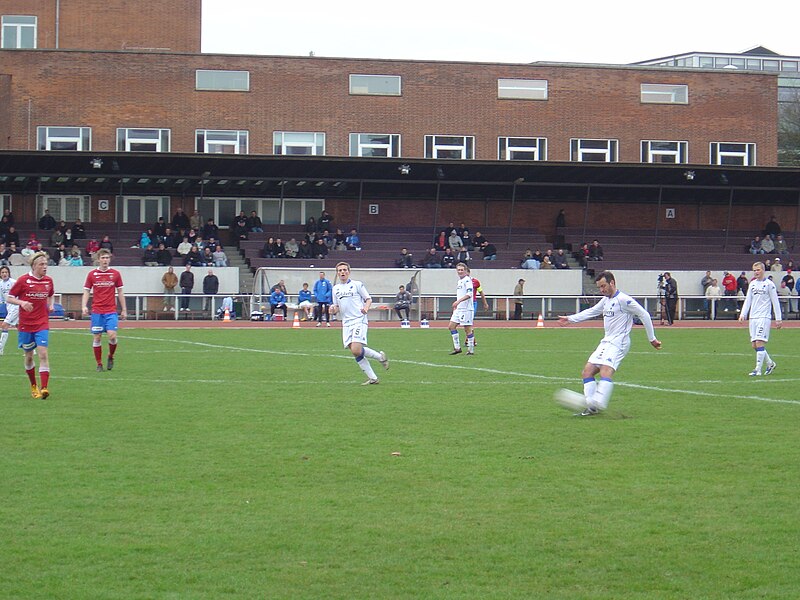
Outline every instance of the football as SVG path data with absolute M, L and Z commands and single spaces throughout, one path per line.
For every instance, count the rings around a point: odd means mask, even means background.
M 558 404 L 567 409 L 574 411 L 582 411 L 587 407 L 585 397 L 583 394 L 567 389 L 561 388 L 554 393 L 554 398 Z

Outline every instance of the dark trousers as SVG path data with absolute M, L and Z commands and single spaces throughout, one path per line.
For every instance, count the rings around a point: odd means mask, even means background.
M 317 304 L 317 308 L 316 321 L 322 322 L 324 314 L 325 321 L 330 322 L 330 318 L 329 309 L 330 304 L 321 302 Z
M 180 301 L 180 309 L 188 309 L 189 307 L 190 297 L 192 290 L 191 288 L 181 288 L 182 295 Z
M 401 308 L 395 307 L 395 309 L 396 313 L 401 321 L 406 319 L 406 321 L 410 320 L 410 308 L 408 307 Z M 405 314 L 405 319 L 403 316 L 403 311 Z
M 514 316 L 514 320 L 521 320 L 522 318 L 522 313 L 523 305 L 518 303 L 515 304 Z
M 282 311 L 285 318 L 287 317 L 287 308 L 285 304 L 279 306 L 272 303 L 271 308 L 271 314 L 274 315 L 276 310 L 281 311 Z
M 672 325 L 675 319 L 678 299 L 676 298 L 666 298 L 666 318 L 669 325 Z

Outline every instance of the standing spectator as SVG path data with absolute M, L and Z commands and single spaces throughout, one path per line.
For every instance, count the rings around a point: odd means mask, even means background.
M 39 220 L 38 223 L 39 229 L 47 231 L 55 230 L 56 226 L 56 222 L 54 218 L 50 214 L 49 209 L 45 209 L 44 214 Z
M 161 281 L 164 289 L 164 299 L 163 312 L 171 311 L 174 307 L 174 302 L 175 290 L 179 282 L 178 277 L 174 272 L 174 268 L 170 265 L 162 277 Z
M 4 355 L 4 350 L 9 334 L 9 329 L 17 325 L 19 317 L 19 306 L 7 304 L 6 299 L 9 292 L 16 282 L 16 279 L 11 278 L 10 267 L 4 264 L 0 269 L 0 303 L 5 309 L 5 316 L 0 329 L 0 356 Z M 4 245 L 0 243 L 0 248 Z
M 735 302 L 732 298 L 736 296 L 738 285 L 737 281 L 732 274 L 725 270 L 722 282 L 723 293 L 726 298 L 726 302 L 724 304 L 723 311 L 726 312 L 736 309 Z
M 766 278 L 766 272 L 763 263 L 758 262 L 753 264 L 753 273 L 755 277 L 750 284 L 746 298 L 739 317 L 739 322 L 742 323 L 749 318 L 751 344 L 756 354 L 756 364 L 754 370 L 749 373 L 750 376 L 761 376 L 763 365 L 767 365 L 765 374 L 769 375 L 776 369 L 776 364 L 771 358 L 766 350 L 773 314 L 774 314 L 776 328 L 780 330 L 782 322 L 782 316 L 776 288 L 773 282 Z
M 329 310 L 332 300 L 332 285 L 330 281 L 326 279 L 324 272 L 319 272 L 319 278 L 315 283 L 313 290 L 317 303 L 317 323 L 316 327 L 320 327 L 324 316 L 328 327 L 330 327 L 330 314 Z
M 320 231 L 327 229 L 328 230 L 332 230 L 333 216 L 329 214 L 326 210 L 323 210 L 317 224 Z
M 3 218 L 9 227 L 10 226 L 15 225 L 15 219 L 13 214 L 10 209 L 7 208 L 3 210 Z
M 519 279 L 517 284 L 514 289 L 514 301 L 515 307 L 514 316 L 514 320 L 522 320 L 522 315 L 524 299 L 524 289 L 525 279 Z
M 217 294 L 219 290 L 219 279 L 214 273 L 212 269 L 208 269 L 207 275 L 204 278 L 202 283 L 204 296 L 202 303 L 202 310 L 204 311 L 208 309 L 210 304 L 213 307 L 214 300 L 209 297 Z
M 238 247 L 239 242 L 249 239 L 249 229 L 247 225 L 247 219 L 242 211 L 240 215 L 236 219 L 232 227 L 233 239 Z
M 704 312 L 709 315 L 709 300 L 706 293 L 707 290 L 714 280 L 711 275 L 711 271 L 706 271 L 706 272 L 700 283 L 703 289 L 704 300 L 703 302 Z
M 181 274 L 179 282 L 182 296 L 180 302 L 180 310 L 187 312 L 189 311 L 190 296 L 191 296 L 194 285 L 194 275 L 191 271 L 191 264 L 185 264 L 185 270 Z
M 172 219 L 171 223 L 172 229 L 177 231 L 184 230 L 188 230 L 190 227 L 190 221 L 188 216 L 184 213 L 183 209 L 179 207 L 176 212 Z
M 794 306 L 795 304 L 791 298 L 791 296 L 796 296 L 795 285 L 795 279 L 792 273 L 792 269 L 787 269 L 786 274 L 782 279 L 781 282 L 785 284 L 789 291 L 789 295 L 790 297 L 787 302 L 787 313 L 794 312 Z
M 250 232 L 257 232 L 259 233 L 263 232 L 263 226 L 262 221 L 257 214 L 255 210 L 252 210 L 247 220 L 247 225 Z
M 203 219 L 197 209 L 195 209 L 189 219 L 189 227 L 195 231 L 199 231 L 203 225 Z
M 765 238 L 768 235 L 775 239 L 777 235 L 781 234 L 782 232 L 780 225 L 778 224 L 774 215 L 772 215 L 769 221 L 765 226 L 762 232 Z
M 82 299 L 82 312 L 85 317 L 89 315 L 88 301 L 91 293 L 92 298 L 91 317 L 91 331 L 93 335 L 93 352 L 98 373 L 103 371 L 102 356 L 102 333 L 107 333 L 108 339 L 108 355 L 106 367 L 109 371 L 113 369 L 118 340 L 117 332 L 118 328 L 118 321 L 126 318 L 126 305 L 121 274 L 117 270 L 110 268 L 111 252 L 104 247 L 97 251 L 97 259 L 99 266 L 88 273 L 85 281 Z M 119 303 L 120 314 L 117 313 L 117 299 Z
M 744 270 L 736 280 L 737 288 L 737 296 L 740 291 L 744 296 L 746 296 L 748 290 L 749 284 L 749 280 Z
M 676 316 L 676 312 L 678 301 L 678 288 L 677 281 L 673 278 L 669 272 L 664 272 L 664 294 L 666 305 L 666 313 L 668 325 L 673 325 Z
M 704 294 L 705 298 L 706 312 L 705 319 L 715 319 L 718 312 L 719 301 L 722 296 L 722 292 L 717 279 L 712 279 L 712 282 L 707 286 L 705 288 Z
M 406 289 L 404 285 L 400 285 L 398 293 L 396 295 L 394 309 L 400 321 L 410 321 L 410 308 L 412 300 L 412 296 Z M 405 318 L 403 315 L 404 312 Z

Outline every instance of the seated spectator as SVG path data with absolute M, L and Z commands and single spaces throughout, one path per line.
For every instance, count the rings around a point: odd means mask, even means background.
M 195 246 L 198 238 L 198 234 L 196 230 L 190 228 L 186 234 L 185 236 L 188 240 L 189 243 Z
M 41 244 L 37 238 L 36 239 L 36 234 L 32 232 L 29 237 L 26 243 L 26 248 L 30 250 L 34 253 L 41 250 Z
M 13 225 L 8 227 L 5 237 L 4 242 L 9 246 L 13 243 L 18 246 L 20 245 L 20 239 L 19 234 Z
M 214 259 L 212 249 L 207 246 L 203 249 L 202 254 L 203 261 L 205 266 L 214 266 Z
M 222 247 L 218 244 L 217 244 L 213 253 L 212 252 L 213 260 L 213 265 L 216 267 L 227 267 L 229 263 L 228 264 L 228 259 Z
M 775 257 L 774 261 L 769 270 L 773 272 L 781 272 L 783 271 L 783 267 L 780 257 Z
M 334 236 L 326 228 L 320 235 L 329 250 L 333 250 L 336 245 L 336 241 Z
M 549 269 L 554 269 L 554 267 L 550 260 L 550 256 L 544 255 L 543 260 L 540 268 L 544 270 Z
M 297 258 L 304 259 L 308 259 L 312 258 L 312 252 L 313 250 L 307 239 L 302 239 L 298 247 Z
M 555 259 L 554 253 L 552 249 L 548 248 L 544 253 L 542 258 L 542 262 L 544 262 L 544 258 L 548 258 L 551 265 L 554 265 L 554 257 Z
M 768 233 L 761 241 L 761 247 L 762 253 L 770 254 L 774 252 L 775 250 L 774 242 Z
M 711 319 L 713 320 L 718 313 L 719 301 L 722 297 L 722 292 L 717 279 L 712 279 L 711 284 L 705 289 L 706 305 L 707 313 L 705 317 L 706 320 Z
M 346 239 L 345 244 L 348 250 L 361 250 L 361 245 L 360 238 L 355 227 L 350 232 Z
M 50 231 L 55 229 L 57 225 L 55 219 L 50 214 L 49 209 L 45 209 L 44 214 L 39 220 L 38 223 L 39 228 L 46 231 Z
M 435 247 L 432 247 L 425 256 L 422 263 L 423 268 L 442 268 L 442 262 L 439 256 Z
M 448 233 L 446 229 L 442 229 L 435 237 L 433 241 L 433 247 L 440 251 L 442 251 L 449 247 L 449 237 Z
M 556 269 L 568 269 L 570 268 L 567 257 L 564 252 L 563 248 L 559 248 L 554 255 L 553 264 Z
M 9 266 L 9 259 L 11 252 L 7 247 L 5 243 L 0 242 L 0 266 Z
M 302 288 L 298 293 L 298 308 L 301 308 L 305 313 L 301 320 L 304 321 L 308 321 L 312 320 L 313 310 L 314 306 L 312 302 L 312 294 L 309 288 L 309 283 L 303 283 Z
M 497 256 L 497 250 L 495 246 L 487 241 L 484 241 L 481 247 L 481 251 L 483 254 L 483 260 L 496 260 Z
M 83 266 L 84 264 L 79 251 L 73 250 L 69 256 L 69 266 Z
M 212 239 L 210 238 L 219 239 L 219 229 L 215 222 L 213 218 L 209 218 L 204 226 L 203 225 L 202 234 L 205 239 Z
M 402 268 L 409 268 L 413 267 L 413 254 L 409 253 L 407 248 L 403 247 L 401 250 L 400 255 L 395 261 L 396 266 Z
M 192 267 L 201 266 L 199 267 L 205 266 L 205 262 L 203 257 L 196 246 L 191 246 L 189 253 L 183 257 L 183 265 L 191 265 Z
M 162 241 L 158 246 L 156 253 L 156 258 L 158 265 L 164 266 L 168 266 L 172 263 L 173 256 L 171 252 L 165 245 Z
M 756 236 L 750 241 L 749 252 L 752 254 L 761 254 L 765 253 L 761 246 L 761 240 L 760 236 Z
M 448 244 L 456 257 L 457 261 L 465 261 L 469 260 L 469 254 L 465 247 L 461 238 L 455 230 L 452 230 L 448 239 Z
M 90 239 L 87 243 L 85 250 L 87 256 L 94 258 L 94 254 L 100 249 L 100 243 L 95 239 Z
M 162 240 L 166 248 L 176 249 L 182 238 L 178 238 L 170 227 L 166 227 Z
M 462 241 L 462 245 L 469 251 L 473 251 L 474 249 L 470 235 L 469 230 L 465 228 L 459 232 Z
M 206 248 L 209 244 L 198 234 L 195 239 L 194 245 L 197 246 L 200 252 L 203 253 Z M 211 247 L 213 251 L 213 246 L 211 246 Z
M 156 243 L 154 239 L 154 234 L 150 228 L 141 234 L 139 242 L 139 248 L 146 249 L 148 245 L 152 246 Z
M 449 247 L 445 249 L 445 252 L 441 259 L 441 264 L 442 268 L 454 268 L 456 263 L 456 258 L 452 251 Z
M 287 315 L 286 294 L 277 286 L 275 286 L 272 291 L 269 298 L 271 309 L 271 314 L 274 315 L 276 310 L 282 311 L 285 319 Z
M 541 262 L 541 253 L 537 250 L 539 254 L 538 258 L 535 257 L 533 252 L 529 249 L 527 249 L 523 256 L 522 261 L 521 259 L 520 267 L 524 269 L 537 270 L 540 268 Z
M 328 249 L 324 242 L 323 238 L 319 238 L 313 246 L 313 256 L 318 259 L 325 259 L 328 254 Z
M 603 250 L 598 240 L 596 238 L 589 247 L 588 260 L 597 261 L 601 261 L 604 259 L 604 255 Z
M 487 240 L 480 231 L 477 231 L 471 242 L 474 249 L 480 249 L 485 241 Z
M 307 220 L 305 226 L 305 230 L 306 238 L 311 244 L 315 241 L 318 230 L 316 219 L 311 215 Z
M 264 258 L 275 258 L 274 250 L 275 242 L 274 237 L 269 237 L 262 248 L 261 256 Z
M 84 225 L 80 219 L 76 219 L 76 220 L 71 227 L 73 238 L 77 240 L 86 239 L 86 234 Z
M 100 249 L 106 249 L 110 251 L 113 255 L 113 245 L 110 239 L 109 235 L 104 235 L 99 244 Z
M 233 238 L 236 244 L 249 238 L 249 230 L 247 226 L 247 220 L 243 212 L 237 218 L 231 228 L 233 232 Z
M 147 244 L 143 252 L 142 259 L 144 266 L 158 266 L 157 254 L 152 244 Z
M 285 253 L 288 258 L 296 258 L 299 251 L 299 246 L 295 238 L 291 238 L 285 245 Z
M 347 237 L 341 229 L 336 229 L 336 233 L 334 234 L 335 248 L 337 251 L 341 251 L 346 250 L 346 241 Z
M 13 225 L 13 223 L 9 223 L 7 216 L 3 215 L 0 219 L 0 240 L 3 240 L 5 235 L 8 231 L 9 227 Z
M 276 238 L 275 242 L 273 246 L 273 253 L 275 258 L 284 258 L 286 255 L 285 250 L 285 246 L 281 239 L 282 238 Z
M 776 253 L 783 255 L 789 254 L 789 250 L 786 242 L 781 234 L 776 234 L 774 241 L 774 248 Z
M 189 241 L 188 237 L 184 237 L 182 242 L 177 246 L 177 252 L 179 256 L 184 257 L 189 254 L 193 246 Z
M 163 238 L 165 234 L 166 230 L 166 223 L 164 217 L 158 217 L 157 221 L 153 225 L 151 228 L 154 234 L 159 238 Z
M 404 285 L 400 285 L 398 293 L 396 295 L 394 309 L 400 321 L 410 321 L 410 308 L 412 300 L 412 296 L 406 289 Z
M 262 222 L 260 218 L 254 210 L 250 212 L 250 216 L 247 219 L 247 226 L 250 232 L 263 232 Z
M 51 247 L 57 247 L 64 242 L 64 237 L 63 233 L 59 230 L 55 229 L 52 234 L 50 238 L 50 243 Z

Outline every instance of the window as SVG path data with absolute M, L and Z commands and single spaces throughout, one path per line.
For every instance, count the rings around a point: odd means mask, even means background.
M 780 71 L 780 60 L 763 59 L 762 66 L 763 70 L 768 71 Z
M 781 61 L 781 70 L 787 72 L 798 72 L 798 61 Z
M 282 203 L 280 198 L 240 198 L 205 196 L 196 200 L 196 206 L 199 213 L 203 215 L 204 219 L 214 218 L 217 225 L 221 228 L 229 228 L 234 218 L 242 210 L 248 215 L 255 210 L 264 224 L 272 225 L 277 224 L 304 224 L 309 216 L 318 217 L 324 207 L 324 201 L 320 199 L 302 199 L 284 198 Z
M 617 162 L 618 158 L 618 140 L 590 139 L 570 139 L 570 160 L 580 162 Z
M 684 85 L 660 84 L 641 84 L 640 89 L 641 99 L 641 103 L 688 104 L 688 86 Z
M 248 154 L 248 131 L 243 130 L 239 131 L 233 130 L 196 130 L 196 151 L 201 153 L 222 154 Z
M 367 157 L 400 157 L 400 135 L 396 134 L 382 134 L 350 133 L 350 156 Z
M 38 150 L 50 150 L 87 151 L 91 150 L 91 128 L 85 127 L 55 127 L 41 126 L 37 128 L 37 146 Z
M 388 75 L 366 75 L 350 74 L 349 89 L 351 95 L 369 95 L 392 96 L 401 96 L 401 77 Z
M 503 79 L 498 79 L 498 98 L 503 99 L 547 100 L 548 92 L 548 80 Z
M 33 49 L 37 48 L 37 16 L 2 16 L 2 39 L 0 46 L 5 49 Z
M 425 149 L 425 158 L 444 159 L 474 159 L 474 136 L 456 136 L 434 135 L 426 135 L 424 139 Z
M 170 129 L 149 129 L 117 128 L 117 151 L 122 152 L 170 152 Z
M 5 209 L 11 210 L 11 194 L 0 194 L 0 217 Z
M 323 156 L 325 153 L 325 134 L 317 132 L 284 132 L 276 131 L 274 134 L 274 154 L 281 155 L 304 155 Z
M 90 196 L 54 196 L 44 195 L 37 197 L 36 204 L 36 215 L 42 215 L 47 209 L 56 221 L 64 220 L 65 222 L 70 223 L 78 219 L 85 221 L 91 221 L 91 205 Z
M 128 223 L 134 223 L 151 224 L 156 222 L 159 217 L 163 216 L 168 223 L 172 216 L 169 212 L 170 210 L 170 197 L 162 197 L 124 196 L 123 201 L 123 222 Z
M 683 164 L 688 162 L 688 143 L 684 141 L 656 141 L 646 140 L 641 142 L 641 162 L 646 163 L 668 163 Z
M 196 70 L 196 90 L 207 91 L 249 91 L 249 71 L 204 70 Z
M 759 59 L 749 59 L 748 57 L 747 62 L 747 69 L 750 70 L 761 70 L 761 60 Z
M 547 142 L 546 138 L 508 137 L 498 137 L 498 160 L 547 160 Z
M 710 164 L 717 165 L 756 166 L 756 144 L 752 143 L 739 143 L 718 142 L 710 144 Z

